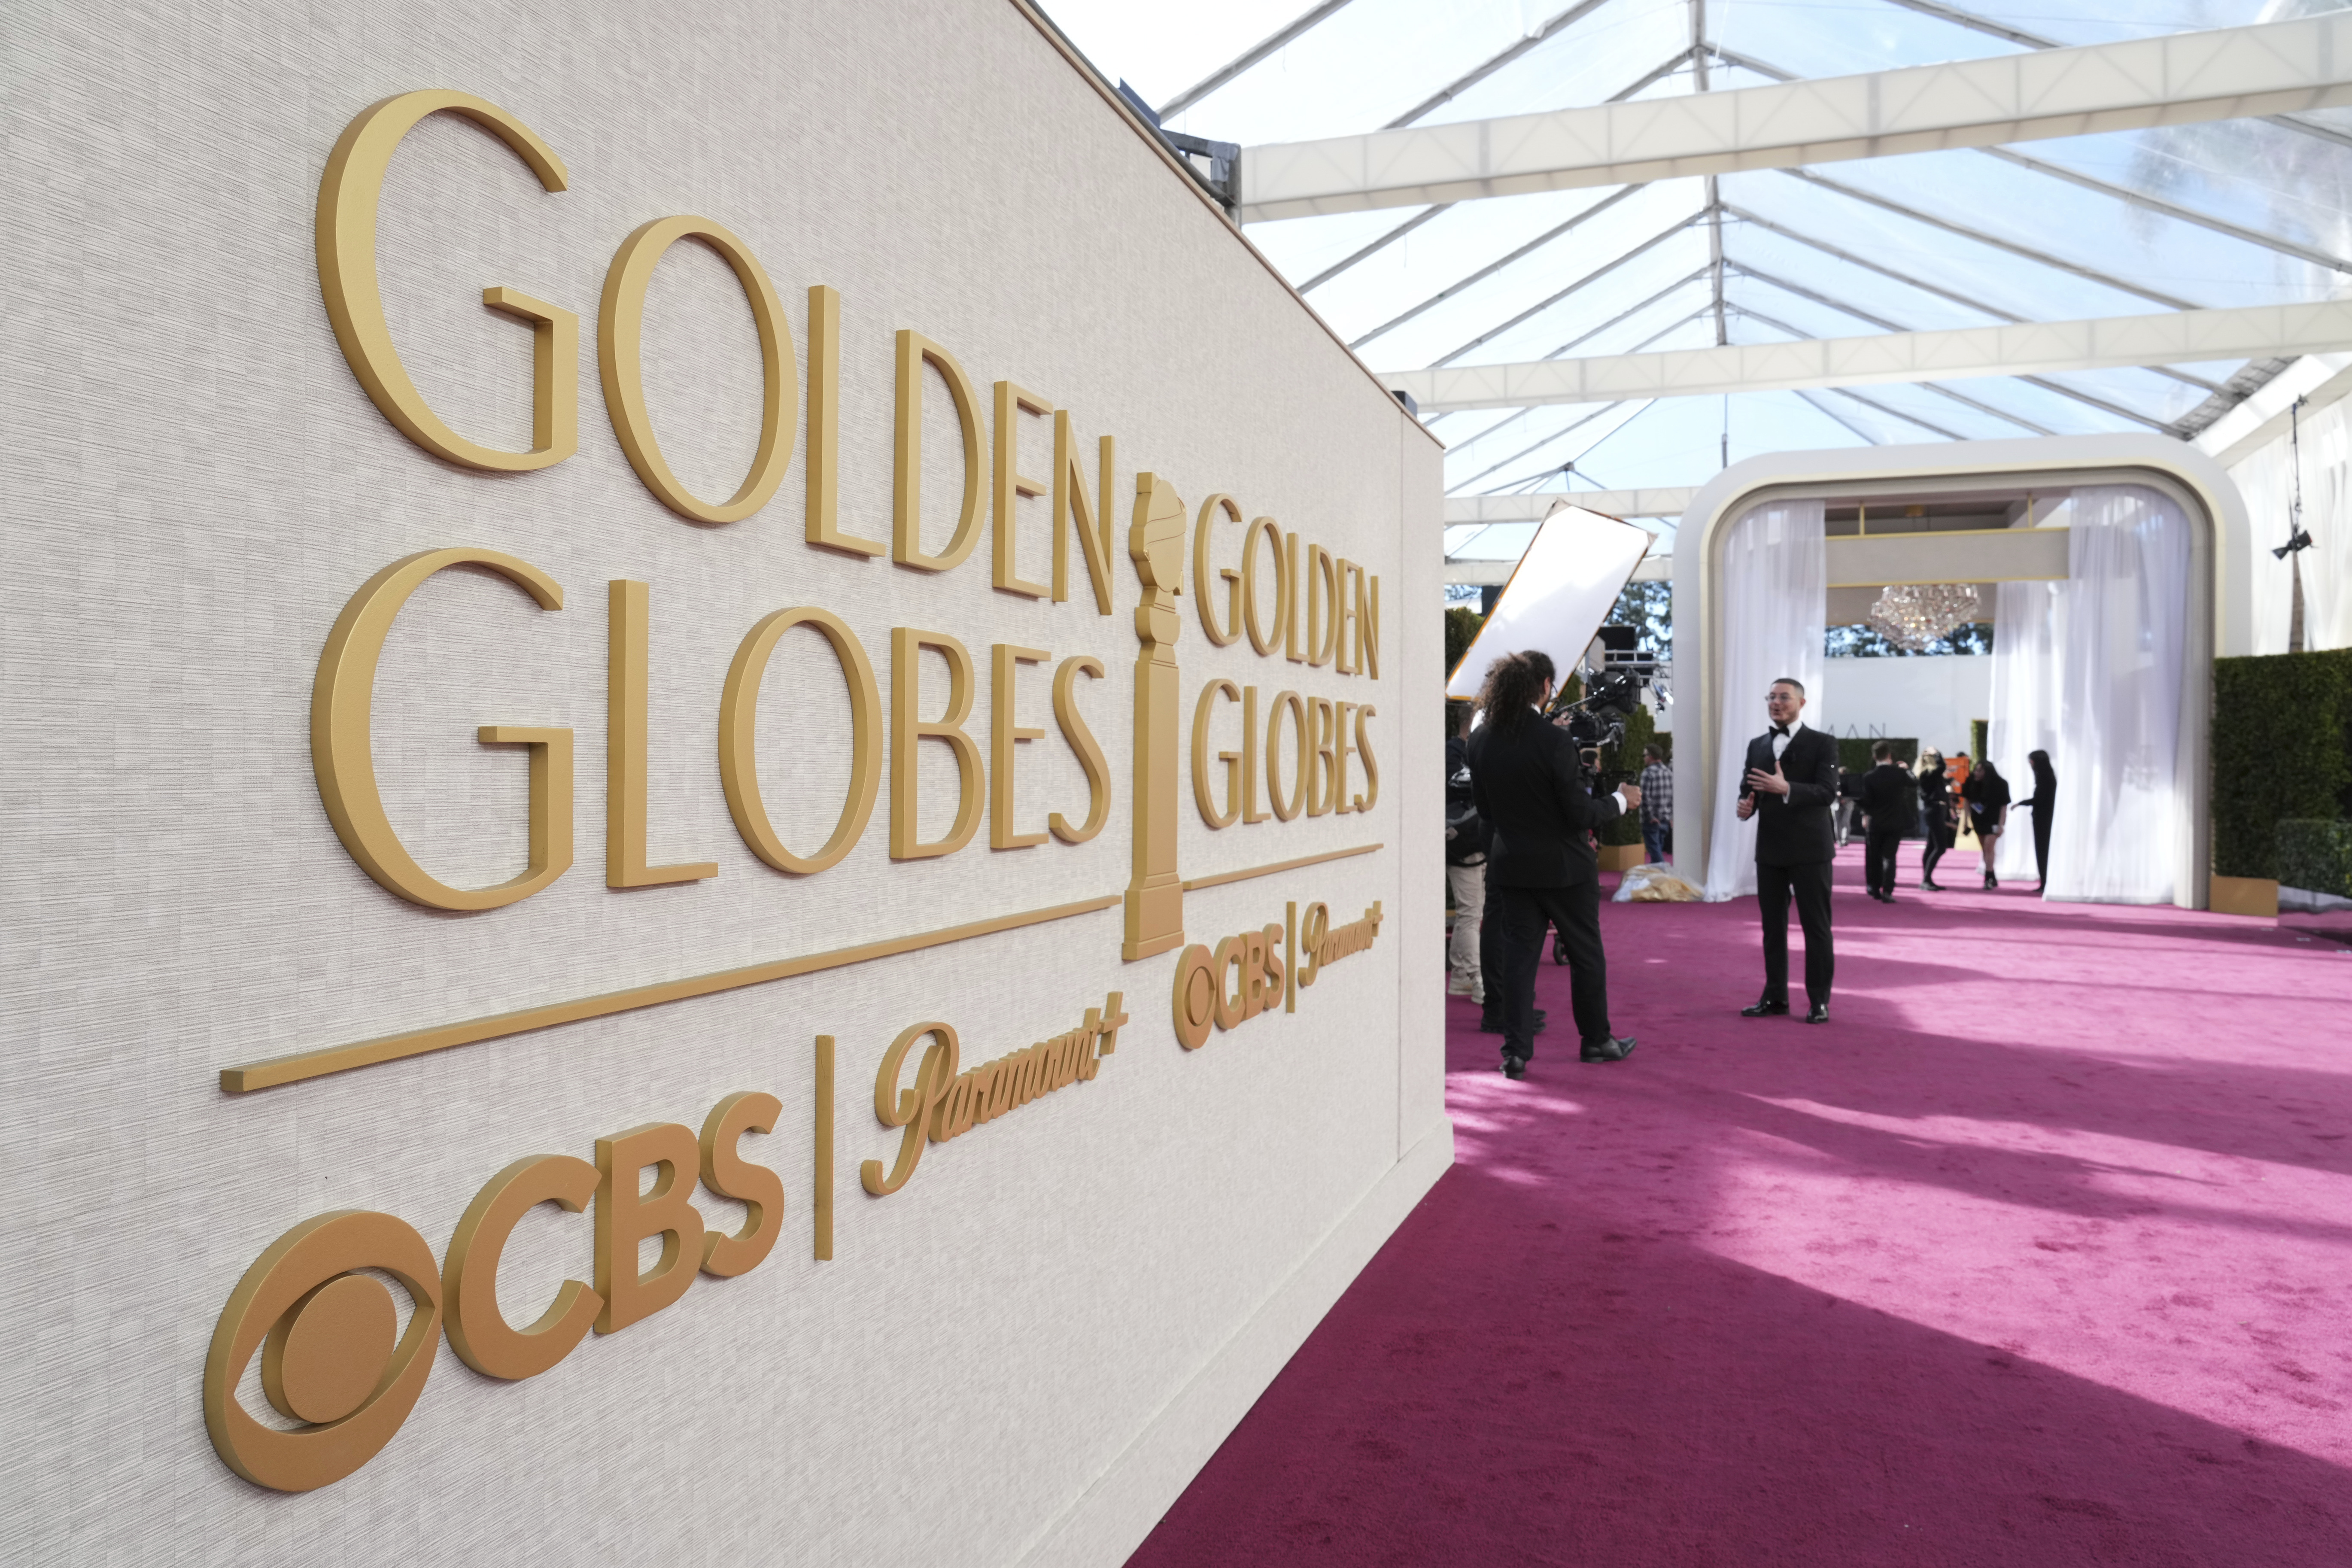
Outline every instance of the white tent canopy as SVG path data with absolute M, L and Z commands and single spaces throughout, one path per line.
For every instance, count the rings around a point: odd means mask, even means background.
M 1608 400 L 1580 407 L 1508 392 L 1423 417 L 1447 443 L 1448 499 L 1687 487 L 1761 451 L 2138 430 L 2194 437 L 2312 348 L 2301 328 L 2231 335 L 2152 330 L 2124 352 L 2094 353 L 2095 323 L 2172 312 L 2236 313 L 2326 304 L 2352 276 L 2352 110 L 2340 108 L 2352 21 L 2323 0 L 1873 0 L 1836 10 L 1787 0 L 1581 0 L 1546 10 L 1510 0 L 1328 0 L 1277 19 L 1235 0 L 1158 9 L 1110 0 L 1053 0 L 1052 16 L 1106 75 L 1166 109 L 1169 132 L 1241 145 L 1237 210 L 1316 214 L 1248 223 L 1247 233 L 1362 358 L 1417 386 L 1441 374 L 1541 365 Z M 1774 345 L 1875 339 L 1885 348 L 1982 340 L 1990 352 L 1906 365 L 1905 378 L 1747 376 Z M 1732 349 L 1733 373 L 1695 384 L 1652 377 L 1601 387 L 1570 363 Z M 2082 341 L 2036 351 L 2024 346 L 2043 323 Z M 2074 120 L 2042 113 L 2063 97 Z

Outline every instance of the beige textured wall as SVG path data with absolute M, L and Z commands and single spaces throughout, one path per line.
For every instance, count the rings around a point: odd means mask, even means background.
M 0 495 L 12 602 L 0 621 L 0 1133 L 7 1140 L 0 1464 L 14 1556 L 42 1562 L 745 1561 L 1006 1563 L 1119 1491 L 1082 1556 L 1115 1554 L 1186 1477 L 1391 1219 L 1401 1161 L 1445 1139 L 1436 983 L 1436 450 L 1013 6 L 996 0 L 912 4 L 170 5 L 18 7 L 2 69 Z M 1385 660 L 1378 684 L 1207 647 L 1185 601 L 1184 697 L 1214 676 L 1374 702 L 1384 788 L 1372 813 L 1209 833 L 1184 801 L 1183 868 L 1191 877 L 1377 839 L 1383 853 L 1192 895 L 1195 940 L 1280 918 L 1286 898 L 1391 911 L 1381 942 L 1275 1018 L 1181 1052 L 1168 1021 L 1173 955 L 1122 965 L 1118 911 L 233 1099 L 214 1086 L 224 1065 L 1119 890 L 1126 884 L 1134 573 L 1121 556 L 1117 613 L 1010 598 L 989 588 L 986 551 L 944 579 L 820 553 L 802 543 L 803 458 L 758 517 L 701 529 L 660 508 L 631 473 L 605 417 L 593 358 L 595 304 L 612 250 L 639 222 L 677 212 L 713 217 L 757 249 L 805 347 L 805 289 L 844 293 L 843 524 L 887 536 L 892 331 L 911 326 L 950 345 L 977 381 L 1017 380 L 1118 441 L 1120 495 L 1155 469 L 1192 504 L 1223 489 L 1382 576 Z M 774 1256 L 520 1385 L 476 1376 L 445 1347 L 417 1409 L 383 1455 L 333 1488 L 286 1497 L 236 1480 L 207 1444 L 197 1398 L 206 1342 L 238 1275 L 287 1226 L 338 1206 L 388 1210 L 442 1248 L 476 1187 L 507 1162 L 655 1120 L 688 1122 L 738 1088 L 778 1093 L 785 1123 L 744 1152 L 784 1173 L 791 1204 Z M 803 603 L 845 614 L 887 682 L 894 625 L 1101 658 L 1083 706 L 1113 762 L 1111 825 L 1092 843 L 893 865 L 883 806 L 845 864 L 800 881 L 759 864 L 730 826 L 713 760 L 719 688 L 737 639 L 766 611 Z M 315 278 L 312 209 L 327 151 L 366 103 L 423 86 L 474 90 L 524 119 L 568 161 L 572 188 L 551 197 L 498 142 L 443 116 L 402 145 L 384 199 L 380 247 L 391 324 L 419 386 L 460 432 L 525 446 L 529 337 L 476 302 L 502 283 L 583 316 L 580 455 L 542 474 L 488 477 L 429 458 L 377 414 L 334 345 Z M 564 584 L 553 615 L 485 575 L 436 577 L 400 617 L 379 679 L 375 750 L 393 820 L 429 870 L 466 885 L 510 876 L 523 856 L 521 759 L 472 743 L 476 723 L 569 724 L 579 735 L 578 865 L 545 894 L 482 916 L 435 915 L 384 894 L 344 854 L 317 798 L 306 731 L 314 663 L 341 603 L 378 566 L 452 543 L 511 551 Z M 944 1016 L 974 1062 L 1066 1028 L 1116 987 L 1137 1019 L 1101 1074 L 931 1152 L 905 1192 L 877 1203 L 856 1190 L 856 1163 L 896 1147 L 870 1112 L 875 1061 L 898 1027 Z M 648 395 L 667 455 L 700 494 L 730 491 L 751 452 L 759 374 L 749 310 L 721 263 L 688 244 L 662 265 L 648 311 Z M 652 858 L 718 860 L 716 880 L 622 893 L 603 886 L 605 585 L 618 576 L 652 584 Z M 838 679 L 809 633 L 768 674 L 762 769 L 778 825 L 803 850 L 824 837 L 846 766 Z M 811 1037 L 841 1039 L 838 1260 L 808 1258 Z M 500 1281 L 510 1318 L 590 1270 L 586 1221 L 539 1210 L 519 1229 Z M 1078 770 L 1050 732 L 1024 760 L 1024 826 L 1085 806 Z M 1222 1377 L 1214 1417 L 1156 1469 L 1120 1467 L 1174 1402 Z M 936 383 L 926 483 L 936 549 L 961 470 Z M 1024 505 L 1026 569 L 1044 573 L 1043 503 Z M 1046 672 L 1030 674 L 1023 718 L 1051 726 Z M 1048 471 L 1043 421 L 1022 466 Z

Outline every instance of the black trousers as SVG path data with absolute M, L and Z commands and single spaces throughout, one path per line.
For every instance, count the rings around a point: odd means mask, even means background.
M 2038 880 L 2046 884 L 2051 833 L 2051 812 L 2036 804 L 2032 830 L 2037 863 Z
M 1766 973 L 1763 1001 L 1788 1003 L 1788 906 L 1793 891 L 1806 945 L 1806 992 L 1811 1005 L 1826 1005 L 1830 995 L 1834 967 L 1831 921 L 1832 865 L 1822 863 L 1790 866 L 1758 864 L 1759 900 Z
M 1903 834 L 1899 827 L 1883 829 L 1874 826 L 1867 835 L 1865 847 L 1866 886 L 1872 890 L 1892 894 L 1895 889 L 1897 876 L 1896 867 Z
M 1527 888 L 1489 885 L 1482 938 L 1490 954 L 1486 973 L 1490 1001 L 1496 1001 L 1504 1033 L 1503 1053 L 1527 1058 L 1533 1054 L 1535 984 L 1548 925 L 1557 925 L 1570 962 L 1572 1012 L 1581 1043 L 1597 1044 L 1610 1037 L 1605 958 L 1599 924 L 1599 885 L 1597 878 L 1564 887 Z
M 1956 842 L 1957 826 L 1948 821 L 1929 821 L 1925 829 L 1927 841 L 1923 851 L 1922 872 L 1923 882 L 1932 880 L 1935 867 Z

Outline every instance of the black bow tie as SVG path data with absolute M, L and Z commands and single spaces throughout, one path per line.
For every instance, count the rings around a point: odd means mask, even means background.
M 1780 736 L 1789 736 L 1791 732 L 1789 727 L 1777 725 L 1772 727 L 1770 733 Z

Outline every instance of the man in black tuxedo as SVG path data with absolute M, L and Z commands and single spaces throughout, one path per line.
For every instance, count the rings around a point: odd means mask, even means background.
M 1862 779 L 1857 791 L 1858 803 L 1866 818 L 1865 866 L 1867 885 L 1872 898 L 1892 903 L 1896 878 L 1896 860 L 1901 842 L 1916 826 L 1918 795 L 1915 779 L 1895 758 L 1892 745 L 1881 740 L 1873 746 L 1874 768 Z
M 1640 805 L 1639 789 L 1628 784 L 1608 796 L 1595 796 L 1571 739 L 1544 717 L 1555 673 L 1550 658 L 1538 652 L 1508 655 L 1491 669 L 1483 701 L 1486 721 L 1469 738 L 1467 752 L 1477 813 L 1489 826 L 1486 912 L 1487 997 L 1501 1004 L 1503 1072 L 1521 1079 L 1533 1051 L 1535 981 L 1547 923 L 1557 925 L 1571 972 L 1571 1000 L 1584 1062 L 1621 1061 L 1636 1043 L 1610 1034 L 1604 952 L 1600 932 L 1598 868 L 1591 830 Z
M 1802 685 L 1791 678 L 1774 681 L 1767 698 L 1771 729 L 1748 743 L 1737 813 L 1739 820 L 1758 819 L 1757 869 L 1766 973 L 1763 996 L 1742 1015 L 1757 1016 L 1788 1013 L 1787 907 L 1793 892 L 1806 942 L 1807 1023 L 1826 1024 L 1833 971 L 1831 923 L 1832 864 L 1835 851 L 1832 812 L 1838 791 L 1837 747 L 1832 737 L 1805 726 L 1798 720 L 1806 700 Z

